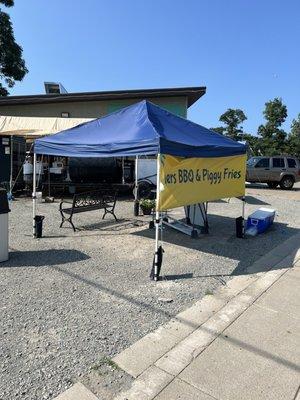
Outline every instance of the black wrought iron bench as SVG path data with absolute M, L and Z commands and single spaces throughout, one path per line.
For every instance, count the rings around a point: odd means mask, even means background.
M 114 211 L 116 203 L 117 191 L 105 190 L 99 190 L 84 192 L 79 194 L 75 194 L 72 201 L 62 199 L 59 206 L 59 210 L 62 218 L 62 222 L 60 223 L 60 229 L 66 221 L 70 223 L 75 233 L 76 229 L 72 221 L 72 218 L 74 214 L 96 210 L 100 209 L 104 210 L 104 215 L 103 213 L 102 219 L 104 219 L 107 214 L 113 215 L 116 221 L 118 221 Z

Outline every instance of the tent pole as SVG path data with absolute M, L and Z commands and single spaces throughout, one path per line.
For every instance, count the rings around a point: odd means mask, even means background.
M 124 186 L 125 182 L 125 166 L 124 157 L 122 157 L 122 183 Z
M 155 246 L 154 267 L 154 281 L 158 281 L 159 277 L 159 270 L 158 272 L 159 266 L 159 256 L 158 252 L 159 248 L 159 233 L 160 221 L 161 217 L 159 209 L 160 193 L 160 155 L 158 152 L 157 159 L 157 173 L 156 194 L 156 206 L 155 227 Z
M 135 165 L 135 201 L 138 201 L 138 156 L 136 156 Z
M 13 142 L 14 138 L 12 134 L 10 142 L 10 183 L 9 185 L 10 195 L 12 199 L 13 178 L 13 156 L 14 144 Z
M 48 196 L 51 197 L 51 190 L 50 175 L 51 175 L 50 172 L 50 157 L 48 154 Z
M 33 237 L 35 237 L 35 225 L 36 207 L 36 153 L 34 153 L 33 160 L 33 190 L 32 194 L 33 204 Z
M 139 207 L 138 190 L 138 156 L 136 156 L 135 163 L 135 187 L 134 194 L 135 192 L 134 210 L 134 216 L 138 216 L 139 214 Z
M 245 196 L 243 196 L 242 199 L 242 218 L 243 224 L 242 228 L 243 232 L 243 238 L 245 234 Z

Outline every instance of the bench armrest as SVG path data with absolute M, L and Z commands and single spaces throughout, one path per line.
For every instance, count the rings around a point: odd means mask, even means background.
M 68 204 L 73 204 L 73 200 L 67 200 L 61 199 L 59 206 L 61 210 L 63 204 L 65 203 Z
M 71 200 L 61 199 L 61 203 L 67 203 L 72 204 L 73 202 L 73 200 Z

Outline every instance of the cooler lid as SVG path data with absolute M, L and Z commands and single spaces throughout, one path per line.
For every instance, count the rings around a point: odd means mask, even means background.
M 274 216 L 275 214 L 275 210 L 273 209 L 264 208 L 260 208 L 250 215 L 249 214 L 249 218 L 259 219 L 263 219 Z

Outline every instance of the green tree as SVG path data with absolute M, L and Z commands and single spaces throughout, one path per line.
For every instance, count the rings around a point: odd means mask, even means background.
M 0 80 L 3 82 L 10 88 L 14 86 L 16 81 L 21 81 L 28 71 L 25 65 L 25 62 L 22 56 L 23 49 L 16 43 L 11 21 L 9 15 L 0 9 Z M 14 5 L 14 0 L 0 0 L 0 3 L 7 7 L 10 7 Z M 0 96 L 7 96 L 9 93 L 0 81 Z
M 222 135 L 224 134 L 225 128 L 223 127 L 216 127 L 214 128 L 215 127 L 209 129 L 211 130 Z
M 280 128 L 282 124 L 285 120 L 287 116 L 287 107 L 283 103 L 281 98 L 276 98 L 265 103 L 265 109 L 263 112 L 266 122 L 264 125 L 260 125 L 258 129 L 258 133 L 261 137 L 262 141 L 262 150 L 264 154 L 269 156 L 284 153 L 287 147 L 287 136 L 285 131 Z
M 295 156 L 300 159 L 300 113 L 297 118 L 292 121 L 290 134 L 288 138 L 288 151 L 291 155 Z
M 242 135 L 241 133 L 239 140 L 247 142 L 249 153 L 251 156 L 257 156 L 262 155 L 261 142 L 261 138 L 257 136 L 252 135 L 248 133 L 243 133 Z
M 223 127 L 223 134 L 235 140 L 238 140 L 243 132 L 243 128 L 240 126 L 247 118 L 243 111 L 239 109 L 232 109 L 230 108 L 224 113 L 220 116 L 219 121 L 224 123 L 226 127 Z

